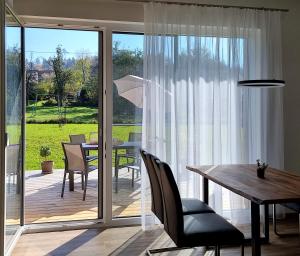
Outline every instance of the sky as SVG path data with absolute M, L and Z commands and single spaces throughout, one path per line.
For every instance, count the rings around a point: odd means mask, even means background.
M 21 44 L 21 29 L 18 27 L 7 27 L 5 31 L 6 33 L 5 37 L 6 43 L 6 48 L 14 47 L 18 47 L 19 48 Z
M 98 55 L 98 32 L 90 31 L 67 30 L 59 29 L 50 29 L 30 28 L 26 28 L 25 32 L 25 36 L 26 58 L 30 58 L 32 53 L 34 59 L 40 57 L 47 59 L 55 55 L 55 48 L 59 45 L 69 53 L 64 57 L 76 57 L 77 54 L 82 52 L 87 53 L 94 55 Z M 119 34 L 113 34 L 113 40 L 121 42 L 120 47 L 132 50 L 139 49 L 143 49 L 143 35 Z
M 37 58 L 43 58 L 47 59 L 55 55 L 56 46 L 61 45 L 66 51 L 65 57 L 68 58 L 75 57 L 81 53 L 89 54 L 94 56 L 98 55 L 98 32 L 92 31 L 67 30 L 62 29 L 29 28 L 25 28 L 25 50 L 26 58 L 35 60 Z M 136 49 L 143 50 L 143 35 L 139 34 L 113 33 L 113 42 L 120 42 L 119 48 L 123 49 L 136 50 Z M 20 28 L 7 27 L 6 32 L 6 39 L 7 45 L 11 47 L 20 42 Z M 220 43 L 220 57 L 225 63 L 228 59 L 228 52 L 229 42 L 227 38 L 221 38 Z M 207 37 L 204 41 L 205 43 L 203 47 L 206 46 L 208 51 L 209 50 L 217 49 L 215 45 L 216 43 L 216 38 Z M 186 39 L 183 35 L 181 39 L 183 48 L 181 50 L 186 50 Z M 243 40 L 240 40 L 241 47 L 243 44 Z M 193 46 L 193 38 L 191 38 L 192 44 Z M 213 54 L 217 54 L 215 53 L 211 52 Z

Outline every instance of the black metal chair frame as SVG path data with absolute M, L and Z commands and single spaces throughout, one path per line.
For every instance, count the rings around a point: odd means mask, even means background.
M 300 212 L 298 213 L 299 215 L 299 219 L 298 223 L 299 227 L 298 226 L 299 231 L 295 233 L 281 233 L 278 231 L 277 222 L 276 213 L 277 215 L 276 204 L 273 204 L 273 230 L 275 234 L 279 237 L 283 237 L 298 236 L 300 235 Z

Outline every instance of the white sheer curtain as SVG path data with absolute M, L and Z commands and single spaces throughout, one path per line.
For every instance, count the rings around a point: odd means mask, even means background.
M 282 75 L 281 58 L 281 16 L 280 12 L 243 9 L 190 6 L 150 3 L 145 5 L 144 74 L 145 81 L 143 127 L 143 144 L 146 149 L 171 165 L 182 197 L 201 197 L 201 177 L 186 170 L 186 165 L 196 165 L 243 163 L 255 163 L 256 158 L 262 159 L 274 167 L 283 168 L 283 132 L 282 89 L 251 89 L 237 87 L 237 81 L 247 79 L 280 79 Z M 247 222 L 249 202 L 217 186 L 210 184 L 210 204 L 220 213 L 239 223 Z M 145 217 L 149 214 L 150 191 L 147 175 L 142 173 L 142 203 L 144 228 L 153 220 Z

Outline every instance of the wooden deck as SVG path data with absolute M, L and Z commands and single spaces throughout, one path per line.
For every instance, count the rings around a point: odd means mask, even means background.
M 32 171 L 26 172 L 25 191 L 25 219 L 27 224 L 32 223 L 39 223 L 61 221 L 96 219 L 97 217 L 97 203 L 98 199 L 97 192 L 97 177 L 98 175 L 97 170 L 90 173 L 89 178 L 86 200 L 82 200 L 83 191 L 81 189 L 81 180 L 80 175 L 75 175 L 75 188 L 74 192 L 69 192 L 67 180 L 64 198 L 60 198 L 63 176 L 63 170 L 56 170 L 51 174 L 45 175 L 41 175 L 41 171 Z M 112 208 L 114 217 L 136 216 L 140 214 L 140 177 L 136 178 L 133 188 L 131 185 L 131 172 L 128 172 L 127 169 L 121 169 L 119 175 L 119 179 L 118 184 L 119 188 L 118 193 L 113 192 L 113 203 Z

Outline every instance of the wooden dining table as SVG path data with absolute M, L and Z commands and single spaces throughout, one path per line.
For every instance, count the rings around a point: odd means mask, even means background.
M 252 256 L 261 256 L 261 244 L 265 242 L 269 242 L 269 204 L 273 204 L 293 202 L 300 202 L 300 176 L 273 168 L 268 168 L 265 174 L 265 178 L 258 178 L 256 170 L 258 166 L 254 165 L 247 165 L 240 164 L 236 165 L 227 165 L 205 166 L 187 166 L 187 169 L 203 176 L 203 201 L 209 204 L 209 180 L 251 201 L 251 234 Z M 264 214 L 265 218 L 264 229 L 265 236 L 262 240 L 260 236 L 260 205 L 264 205 Z

